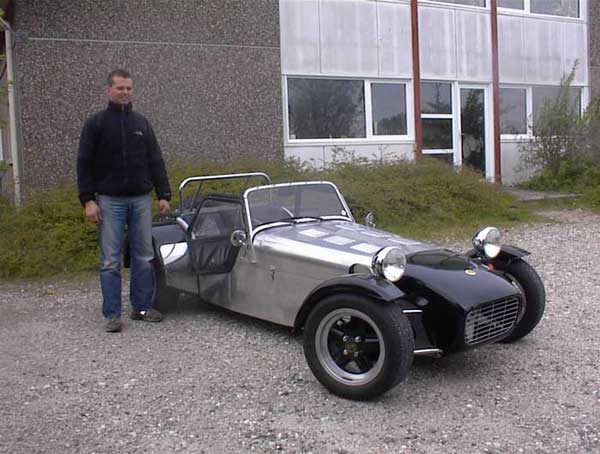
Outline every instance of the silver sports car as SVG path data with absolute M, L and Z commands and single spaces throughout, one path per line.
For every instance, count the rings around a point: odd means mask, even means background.
M 303 332 L 305 357 L 316 378 L 333 393 L 351 399 L 368 399 L 384 393 L 407 377 L 414 355 L 438 356 L 495 342 L 514 342 L 529 333 L 541 319 L 545 304 L 544 287 L 535 270 L 522 258 L 529 253 L 517 247 L 501 245 L 499 230 L 488 226 L 475 234 L 472 251 L 462 254 L 374 228 L 372 217 L 368 215 L 364 224 L 358 224 L 337 187 L 331 182 L 315 181 L 272 184 L 264 172 L 187 178 L 179 185 L 180 208 L 175 215 L 155 221 L 153 228 L 155 251 L 155 307 L 163 311 L 173 310 L 181 293 L 196 294 L 203 300 L 230 310 L 293 328 L 297 332 Z M 225 185 L 237 181 L 237 191 L 210 193 L 201 191 L 207 180 Z M 195 185 L 194 196 L 188 195 Z

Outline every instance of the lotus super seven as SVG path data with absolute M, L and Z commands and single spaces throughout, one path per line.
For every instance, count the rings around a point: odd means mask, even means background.
M 240 313 L 303 331 L 305 357 L 316 378 L 332 393 L 350 399 L 365 400 L 382 394 L 402 381 L 408 374 L 414 355 L 439 356 L 492 343 L 516 341 L 531 332 L 541 319 L 545 304 L 544 286 L 536 271 L 523 259 L 529 252 L 514 246 L 501 245 L 499 230 L 487 226 L 474 235 L 472 251 L 460 253 L 403 237 L 375 228 L 369 216 L 360 224 L 356 222 L 343 196 L 332 182 L 314 181 L 273 184 L 265 173 L 188 177 L 179 185 L 180 207 L 176 214 L 153 224 L 155 287 L 155 306 L 162 311 L 173 310 L 181 293 L 191 293 L 210 303 Z M 217 182 L 223 186 L 238 181 L 237 190 L 205 193 L 207 181 Z

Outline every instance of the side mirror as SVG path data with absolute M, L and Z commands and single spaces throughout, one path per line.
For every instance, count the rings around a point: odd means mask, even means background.
M 369 227 L 373 227 L 373 229 L 376 225 L 374 216 L 372 212 L 368 212 L 365 216 L 364 221 L 364 225 Z
M 236 230 L 231 233 L 230 240 L 231 244 L 235 247 L 240 247 L 247 244 L 247 234 L 242 230 Z

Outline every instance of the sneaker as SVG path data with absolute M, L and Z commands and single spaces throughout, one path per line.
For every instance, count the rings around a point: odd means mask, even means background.
M 115 316 L 110 316 L 112 317 L 109 317 L 105 326 L 106 333 L 107 332 L 120 332 L 121 330 L 121 322 L 120 318 Z
M 161 313 L 157 309 L 140 310 L 136 309 L 132 309 L 129 317 L 133 320 L 140 320 L 148 322 L 160 322 L 163 317 Z

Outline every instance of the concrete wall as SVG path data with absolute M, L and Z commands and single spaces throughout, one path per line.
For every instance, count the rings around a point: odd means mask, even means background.
M 82 123 L 89 114 L 104 107 L 107 101 L 102 92 L 107 73 L 116 67 L 124 67 L 132 72 L 135 86 L 134 108 L 144 114 L 151 120 L 167 161 L 181 155 L 218 159 L 239 154 L 252 154 L 267 158 L 283 157 L 281 83 L 278 0 L 180 0 L 174 1 L 120 0 L 23 0 L 17 2 L 14 28 L 28 36 L 17 44 L 16 53 L 21 98 L 25 184 L 48 185 L 74 178 L 77 146 Z

